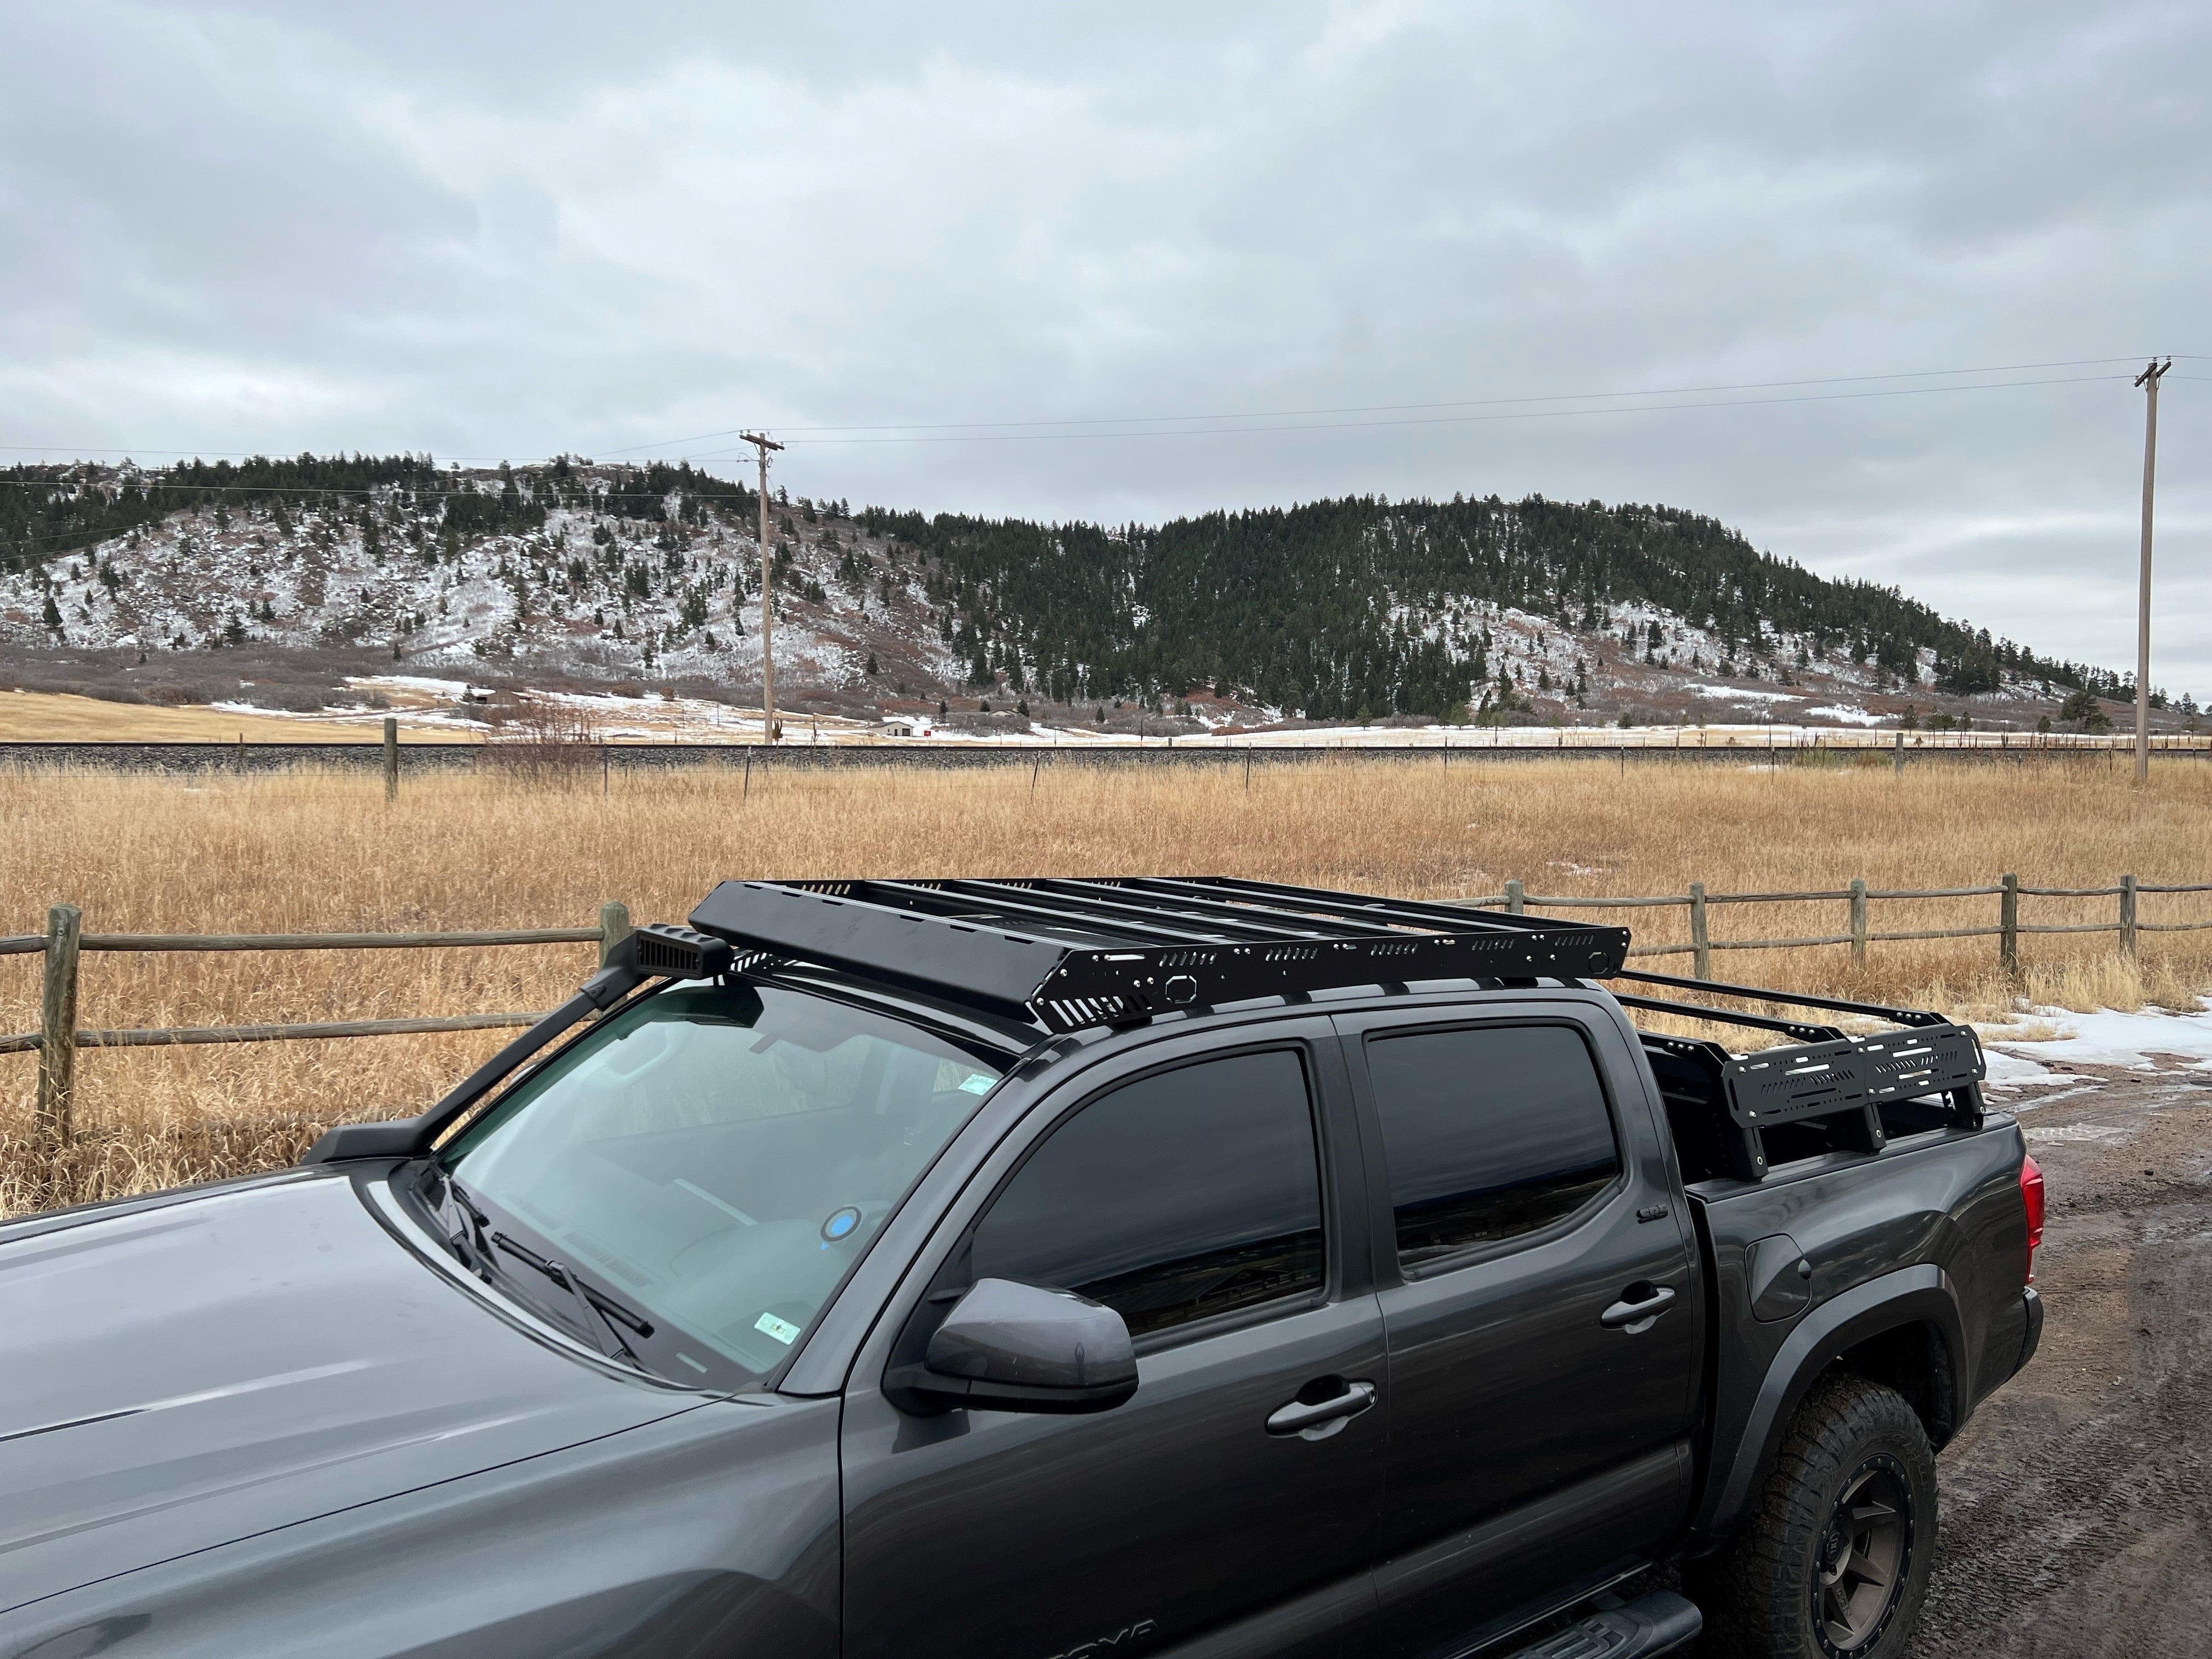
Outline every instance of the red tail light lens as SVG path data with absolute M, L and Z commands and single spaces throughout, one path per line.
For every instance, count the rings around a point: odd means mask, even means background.
M 2027 1236 L 2027 1281 L 2032 1284 L 2034 1279 L 2034 1253 L 2042 1242 L 2046 1209 L 2045 1182 L 2040 1169 L 2032 1156 L 2024 1156 L 2019 1180 L 2026 1212 Z

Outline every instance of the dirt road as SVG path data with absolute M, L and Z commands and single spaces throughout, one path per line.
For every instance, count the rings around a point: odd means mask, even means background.
M 1992 1097 L 2017 1114 L 2049 1185 L 2051 1215 L 2037 1269 L 2049 1316 L 2037 1360 L 1986 1405 L 1941 1457 L 1942 1552 L 1914 1648 L 1917 1659 L 2077 1659 L 2082 1656 L 2212 1656 L 2212 1074 L 2178 1068 L 2147 1074 L 2082 1066 L 2099 1083 Z

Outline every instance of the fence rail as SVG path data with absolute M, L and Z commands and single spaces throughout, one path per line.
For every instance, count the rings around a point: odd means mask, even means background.
M 2078 888 L 2028 886 L 2008 872 L 1994 885 L 1917 890 L 1875 890 L 1856 879 L 1844 889 L 1749 894 L 1710 894 L 1697 882 L 1683 895 L 1635 896 L 1529 896 L 1519 880 L 1507 881 L 1502 893 L 1454 902 L 1477 908 L 1499 905 L 1516 914 L 1528 908 L 1607 909 L 1670 907 L 1689 908 L 1692 939 L 1687 944 L 1635 946 L 1627 953 L 1632 957 L 1689 955 L 1695 958 L 1694 976 L 1708 979 L 1711 951 L 1728 950 L 1771 950 L 1850 945 L 1855 965 L 1863 965 L 1868 944 L 1990 937 L 2000 939 L 2000 964 L 2007 972 L 2018 972 L 2021 935 L 2116 933 L 2123 955 L 2136 956 L 2138 933 L 2212 930 L 2212 921 L 2154 923 L 2138 921 L 2138 895 L 2212 892 L 2212 883 L 2149 884 L 2123 874 L 2116 885 Z M 1767 939 L 1713 939 L 1710 935 L 1706 910 L 1714 904 L 1847 901 L 1850 907 L 1850 932 L 1838 934 Z M 1923 901 L 1991 896 L 2000 898 L 1999 919 L 1995 925 L 1897 931 L 1870 931 L 1866 908 L 1869 901 Z M 2020 897 L 2117 898 L 2115 921 L 2087 923 L 2026 923 L 2019 919 Z
M 1871 889 L 1856 878 L 1844 887 L 1788 892 L 1713 894 L 1694 881 L 1685 893 L 1641 896 L 1529 895 L 1520 880 L 1507 881 L 1501 893 L 1449 902 L 1520 914 L 1530 909 L 1687 908 L 1690 941 L 1633 946 L 1631 957 L 1692 957 L 1694 977 L 1710 980 L 1712 952 L 1849 946 L 1854 966 L 1863 965 L 1869 945 L 1996 937 L 2002 969 L 2018 974 L 2021 935 L 2118 933 L 2120 953 L 2133 958 L 2140 934 L 2212 930 L 2212 921 L 2149 922 L 2138 920 L 2139 896 L 2212 892 L 2212 883 L 2150 884 L 2124 874 L 2114 886 L 2031 887 L 2008 872 L 1992 885 L 1913 890 Z M 627 906 L 609 902 L 593 927 L 501 930 L 208 935 L 83 933 L 77 907 L 52 906 L 45 934 L 0 937 L 0 955 L 44 955 L 40 1030 L 0 1036 L 0 1055 L 34 1052 L 40 1055 L 35 1142 L 49 1159 L 70 1144 L 77 1055 L 80 1050 L 415 1035 L 525 1027 L 542 1016 L 522 1012 L 229 1026 L 85 1030 L 77 1026 L 79 968 L 82 953 L 174 953 L 514 947 L 592 943 L 604 957 L 632 929 Z M 1713 905 L 1847 902 L 1850 918 L 1846 932 L 1781 939 L 1714 939 L 1708 922 Z M 2000 901 L 1996 924 L 1908 930 L 1874 930 L 1869 926 L 1869 903 L 1993 897 Z M 2022 898 L 2113 899 L 2118 902 L 2112 921 L 2033 923 L 2019 918 Z
M 611 901 L 601 906 L 598 926 L 586 927 L 368 933 L 193 934 L 84 933 L 79 908 L 64 904 L 50 908 L 46 934 L 0 938 L 0 955 L 42 953 L 45 957 L 40 1030 L 0 1036 L 0 1055 L 35 1051 L 40 1056 L 33 1149 L 49 1163 L 72 1142 L 77 1054 L 81 1049 L 159 1047 L 415 1035 L 526 1027 L 543 1016 L 530 1012 L 228 1026 L 84 1030 L 76 1025 L 79 970 L 83 952 L 177 953 L 504 947 L 592 943 L 602 957 L 632 930 L 628 907 Z

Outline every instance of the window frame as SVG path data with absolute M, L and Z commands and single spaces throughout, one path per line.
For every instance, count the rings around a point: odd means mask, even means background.
M 1374 1231 L 1373 1243 L 1378 1282 L 1419 1283 L 1548 1243 L 1585 1227 L 1629 1188 L 1637 1151 L 1624 1123 L 1621 1105 L 1597 1045 L 1584 1022 L 1560 1013 L 1504 1012 L 1491 1018 L 1452 1017 L 1437 1010 L 1431 1017 L 1367 1021 L 1343 1032 L 1351 1066 L 1364 1135 L 1369 1136 L 1370 1205 Z M 1590 1065 L 1613 1142 L 1616 1165 L 1613 1178 L 1573 1210 L 1538 1228 L 1502 1239 L 1479 1242 L 1409 1266 L 1400 1258 L 1395 1203 L 1379 1102 L 1368 1050 L 1374 1042 L 1428 1035 L 1534 1028 L 1564 1028 L 1577 1036 Z
M 1263 1324 L 1326 1305 L 1336 1298 L 1342 1279 L 1342 1225 L 1333 1174 L 1337 1156 L 1330 1138 L 1328 1084 L 1314 1037 L 1303 1035 L 1255 1036 L 1250 1040 L 1158 1059 L 1098 1080 L 1041 1121 L 1012 1163 L 994 1183 L 959 1228 L 951 1248 L 933 1274 L 921 1305 L 944 1312 L 973 1282 L 971 1249 L 973 1238 L 1007 1188 L 1017 1180 L 1039 1151 L 1074 1116 L 1124 1089 L 1176 1071 L 1259 1054 L 1288 1053 L 1297 1060 L 1304 1082 L 1322 1241 L 1322 1282 L 1310 1292 L 1290 1295 L 1180 1323 L 1133 1340 L 1139 1357 Z

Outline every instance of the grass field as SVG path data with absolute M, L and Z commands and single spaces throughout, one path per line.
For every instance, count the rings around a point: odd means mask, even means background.
M 166 707 L 143 703 L 122 703 L 70 694 L 17 690 L 0 693 L 0 741 L 123 742 L 351 742 L 374 743 L 381 740 L 380 717 L 369 714 L 349 720 L 300 720 L 261 714 L 232 713 L 205 706 Z M 409 726 L 406 741 L 477 741 L 473 734 Z
M 679 919 L 715 880 L 740 876 L 1223 872 L 1429 897 L 1494 894 L 1510 876 L 1535 893 L 1679 893 L 1695 878 L 1717 893 L 1838 887 L 1856 874 L 1878 888 L 1983 885 L 2009 869 L 2032 884 L 2100 886 L 2130 871 L 2151 882 L 2212 876 L 2212 766 L 2168 762 L 2140 793 L 2100 761 L 2012 768 L 1783 767 L 1771 770 L 1561 762 L 1437 767 L 1345 761 L 1239 771 L 1045 769 L 1032 792 L 1029 771 L 858 770 L 739 778 L 702 771 L 571 783 L 489 775 L 426 779 L 387 806 L 376 777 L 308 773 L 204 780 L 25 773 L 0 775 L 0 933 L 40 933 L 50 902 L 80 904 L 88 932 L 252 932 L 589 926 L 603 900 L 623 899 L 640 921 Z M 81 1140 L 57 1184 L 39 1189 L 27 1164 L 36 1056 L 0 1056 L 0 1211 L 106 1196 L 288 1162 L 327 1122 L 417 1109 L 504 1038 L 485 1034 L 83 1053 L 77 1109 Z M 559 1000 L 592 966 L 590 946 L 465 951 L 86 957 L 80 1024 L 91 1029 L 542 1010 Z M 2074 1007 L 2173 1001 L 2212 987 L 2212 933 L 2145 936 L 2142 972 L 2119 963 L 2112 934 L 2029 939 L 2023 986 L 2002 981 L 1994 939 L 1875 946 L 1861 976 L 1841 948 L 1717 956 L 1723 975 L 1921 1001 L 1987 1018 L 2020 995 Z M 1771 938 L 1843 932 L 1843 904 L 1715 907 L 1714 937 Z M 1994 898 L 1876 904 L 1875 930 L 1993 924 Z M 40 957 L 0 957 L 0 1030 L 36 1028 Z M 2112 900 L 2027 900 L 2027 921 L 2110 921 Z M 1682 910 L 1617 912 L 1644 943 L 1686 938 Z M 2212 916 L 2209 896 L 2143 899 L 2145 922 Z

